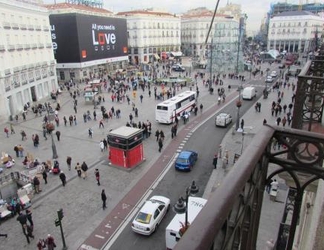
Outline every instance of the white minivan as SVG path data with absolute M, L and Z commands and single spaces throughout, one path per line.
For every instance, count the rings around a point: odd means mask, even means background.
M 185 215 L 184 213 L 182 214 L 176 214 L 172 220 L 169 224 L 166 229 L 165 235 L 166 239 L 166 249 L 168 250 L 172 250 L 175 246 L 182 236 L 181 229 L 185 224 Z M 203 198 L 195 197 L 189 197 L 188 202 L 188 223 L 191 224 L 204 206 L 207 202 L 207 200 Z
M 243 89 L 242 95 L 242 99 L 245 100 L 252 100 L 255 96 L 256 98 L 256 91 L 254 87 L 247 87 Z

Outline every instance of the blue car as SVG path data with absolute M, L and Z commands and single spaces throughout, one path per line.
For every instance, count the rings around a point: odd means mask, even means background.
M 182 151 L 177 158 L 175 162 L 175 169 L 178 170 L 187 171 L 191 171 L 198 158 L 198 153 L 193 151 L 185 150 L 187 151 Z

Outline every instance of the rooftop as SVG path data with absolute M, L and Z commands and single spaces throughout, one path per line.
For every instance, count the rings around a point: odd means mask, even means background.
M 84 12 L 95 12 L 103 14 L 110 14 L 114 13 L 110 11 L 102 8 L 96 8 L 84 5 L 73 4 L 67 3 L 59 3 L 55 4 L 44 4 L 43 6 L 49 10 L 49 11 L 62 10 L 66 10 Z

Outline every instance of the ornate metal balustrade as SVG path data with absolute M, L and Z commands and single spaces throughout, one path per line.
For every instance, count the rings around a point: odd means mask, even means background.
M 293 194 L 293 214 L 291 224 L 288 230 L 288 238 L 286 244 L 286 249 L 291 250 L 293 244 L 301 203 L 305 189 L 319 179 L 324 179 L 324 168 L 322 167 L 324 155 L 324 135 L 300 130 L 267 126 L 263 126 L 259 133 L 257 134 L 218 188 L 214 192 L 203 209 L 175 247 L 176 250 L 189 250 L 193 249 L 200 250 L 216 249 L 225 250 L 233 249 L 252 250 L 256 248 L 260 217 L 265 187 L 273 176 L 284 173 L 291 177 L 291 185 L 296 190 Z M 271 173 L 267 173 L 269 164 L 276 164 L 279 168 Z M 280 149 L 272 147 L 274 142 L 281 145 Z
M 313 61 L 308 61 L 298 76 L 296 96 L 296 100 L 294 104 L 294 109 L 292 127 L 295 128 L 301 129 L 306 126 L 307 131 L 312 131 L 312 125 L 315 123 L 319 123 L 323 121 L 324 99 L 324 44 L 319 53 Z

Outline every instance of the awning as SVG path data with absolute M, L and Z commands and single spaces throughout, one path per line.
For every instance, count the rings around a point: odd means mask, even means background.
M 157 60 L 161 59 L 160 58 L 158 54 L 154 54 L 155 59 Z
M 181 57 L 182 56 L 182 52 L 180 51 L 176 52 L 172 52 L 170 53 L 174 56 L 172 57 Z

